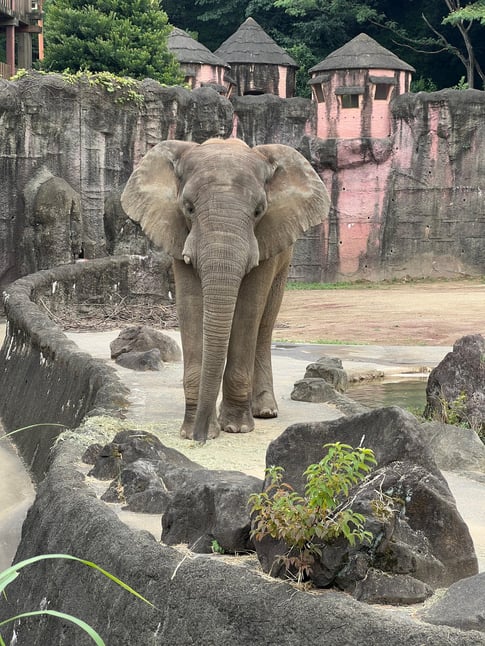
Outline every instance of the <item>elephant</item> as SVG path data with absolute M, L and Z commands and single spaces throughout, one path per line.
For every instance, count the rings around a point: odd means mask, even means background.
M 221 429 L 233 433 L 245 433 L 254 430 L 254 417 L 269 418 L 277 416 L 271 361 L 271 336 L 284 293 L 294 242 L 305 230 L 322 222 L 329 211 L 329 197 L 323 182 L 307 160 L 293 148 L 279 144 L 258 145 L 251 148 L 240 139 L 210 139 L 202 143 L 170 140 L 157 144 L 147 153 L 128 179 L 120 200 L 128 217 L 139 223 L 151 241 L 172 256 L 184 366 L 185 415 L 180 431 L 182 437 L 203 443 L 218 436 Z M 222 383 L 222 399 L 217 417 L 216 405 Z

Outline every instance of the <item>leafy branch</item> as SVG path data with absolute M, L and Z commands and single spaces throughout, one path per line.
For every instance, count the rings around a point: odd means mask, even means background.
M 266 470 L 269 483 L 262 493 L 251 495 L 249 499 L 253 521 L 252 538 L 259 541 L 267 536 L 285 542 L 289 549 L 281 558 L 287 570 L 296 567 L 298 583 L 311 573 L 315 558 L 322 555 L 321 546 L 343 535 L 352 547 L 358 542 L 371 542 L 373 537 L 371 532 L 365 530 L 365 516 L 351 510 L 352 501 L 349 497 L 352 487 L 364 480 L 376 461 L 372 450 L 361 447 L 354 449 L 348 444 L 336 443 L 323 445 L 327 452 L 320 462 L 308 466 L 304 473 L 306 477 L 305 495 L 301 495 L 283 480 L 284 468 L 274 465 Z

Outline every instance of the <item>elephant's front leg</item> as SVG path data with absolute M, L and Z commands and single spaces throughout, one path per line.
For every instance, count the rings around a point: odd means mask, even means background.
M 246 433 L 254 430 L 254 422 L 251 405 L 252 391 L 252 382 L 258 321 L 254 320 L 257 313 L 248 308 L 240 307 L 238 302 L 234 317 L 223 381 L 223 395 L 218 418 L 222 430 L 232 433 Z
M 289 253 L 284 253 L 263 262 L 246 276 L 242 282 L 235 311 L 223 383 L 223 400 L 220 408 L 219 419 L 222 429 L 228 432 L 248 432 L 254 429 L 253 415 L 257 417 L 274 417 L 278 414 L 274 395 L 271 368 L 271 338 L 272 328 L 280 305 L 286 277 Z
M 201 286 L 200 281 L 192 266 L 175 259 L 173 263 L 176 291 L 177 311 L 183 352 L 184 370 L 183 380 L 185 399 L 185 415 L 180 431 L 181 438 L 193 439 L 194 425 L 199 393 L 203 350 L 202 331 L 203 311 Z M 214 410 L 208 433 L 208 438 L 213 439 L 219 435 L 220 429 Z

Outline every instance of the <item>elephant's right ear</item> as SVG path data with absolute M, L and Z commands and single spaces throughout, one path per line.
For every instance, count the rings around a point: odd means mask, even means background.
M 121 196 L 121 203 L 124 210 L 131 219 L 139 223 L 147 236 L 155 244 L 174 257 L 181 260 L 183 248 L 188 231 L 184 217 L 178 206 L 178 181 L 175 168 L 181 156 L 198 144 L 190 142 L 174 141 L 165 141 L 158 144 L 146 154 L 138 166 L 131 175 Z

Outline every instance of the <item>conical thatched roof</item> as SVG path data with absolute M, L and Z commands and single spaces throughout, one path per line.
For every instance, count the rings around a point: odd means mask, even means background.
M 224 61 L 213 53 L 202 44 L 195 40 L 186 32 L 178 28 L 173 28 L 168 38 L 168 48 L 178 61 L 179 63 L 204 64 L 215 66 L 221 66 L 228 67 Z
M 248 18 L 239 28 L 236 32 L 232 35 L 216 50 L 215 54 L 230 64 L 237 63 L 271 64 L 276 65 L 298 67 L 297 63 L 280 47 L 276 43 L 260 26 L 253 18 Z
M 415 70 L 412 66 L 399 59 L 396 55 L 382 46 L 366 34 L 361 33 L 345 45 L 327 56 L 323 61 L 310 69 L 310 72 L 319 72 L 328 70 L 349 69 L 379 69 L 402 70 L 414 72 Z

